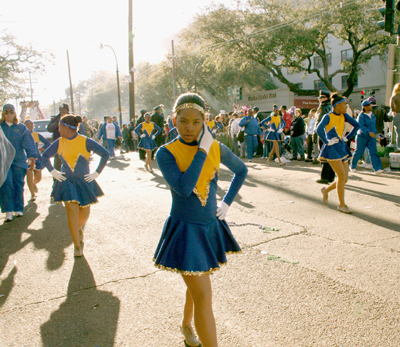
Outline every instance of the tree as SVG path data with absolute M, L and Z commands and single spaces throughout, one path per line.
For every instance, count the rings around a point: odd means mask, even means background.
M 3 32 L 0 37 L 0 102 L 3 103 L 8 99 L 14 98 L 16 97 L 21 98 L 26 95 L 24 75 L 28 72 L 43 72 L 45 64 L 52 56 L 36 51 L 31 46 L 27 47 L 17 44 L 14 36 L 6 32 Z
M 213 6 L 198 14 L 188 28 L 182 32 L 181 39 L 192 50 L 207 50 L 222 56 L 240 57 L 264 67 L 272 76 L 288 86 L 291 91 L 300 95 L 317 95 L 318 90 L 304 90 L 290 80 L 287 72 L 302 72 L 304 76 L 316 74 L 329 90 L 336 91 L 330 79 L 340 73 L 348 74 L 347 85 L 344 96 L 350 95 L 355 85 L 357 77 L 363 73 L 362 66 L 374 56 L 385 58 L 387 45 L 390 40 L 376 25 L 379 14 L 376 8 L 376 1 L 372 0 L 308 0 L 298 1 L 295 6 L 292 0 L 248 0 L 244 5 L 244 9 L 239 11 L 232 10 L 222 5 Z M 353 58 L 342 62 L 341 67 L 335 71 L 328 71 L 330 48 L 327 39 L 330 34 L 350 44 L 353 54 Z M 321 58 L 323 69 L 315 68 L 312 59 L 316 56 Z

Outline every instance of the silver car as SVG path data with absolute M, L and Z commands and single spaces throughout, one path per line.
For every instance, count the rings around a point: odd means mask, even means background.
M 41 134 L 44 137 L 51 142 L 52 142 L 52 133 L 48 132 L 47 127 L 50 121 L 49 119 L 42 119 L 38 120 L 34 120 L 34 131 Z

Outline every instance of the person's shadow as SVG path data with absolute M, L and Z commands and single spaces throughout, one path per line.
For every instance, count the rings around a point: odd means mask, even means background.
M 75 261 L 68 287 L 67 296 L 66 300 L 60 306 L 58 310 L 52 313 L 49 320 L 41 326 L 41 335 L 43 346 L 61 346 L 65 347 L 69 346 L 74 347 L 80 346 L 84 347 L 91 346 L 113 346 L 115 338 L 120 307 L 120 300 L 111 293 L 106 291 L 98 290 L 91 270 L 89 265 L 84 257 L 75 259 Z

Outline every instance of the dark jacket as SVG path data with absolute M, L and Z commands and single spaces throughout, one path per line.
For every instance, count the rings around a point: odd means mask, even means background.
M 47 127 L 48 132 L 53 133 L 52 139 L 54 141 L 60 137 L 59 128 L 58 129 L 59 123 L 59 121 L 61 117 L 60 112 L 58 115 L 54 116 L 52 116 L 50 122 Z
M 330 113 L 332 109 L 332 108 L 331 104 L 329 100 L 325 100 L 327 101 L 322 102 L 318 108 L 317 111 L 318 119 L 318 123 L 321 121 L 324 115 Z
M 305 123 L 303 118 L 301 116 L 298 117 L 293 119 L 290 130 L 294 133 L 290 135 L 293 137 L 297 137 L 303 135 L 305 132 Z
M 162 129 L 163 129 L 164 123 L 164 118 L 163 114 L 159 114 L 155 113 L 151 116 L 151 121 L 155 123 Z
M 379 106 L 375 105 L 376 106 L 372 106 L 372 113 L 375 115 L 376 119 L 376 129 L 378 134 L 383 134 L 384 130 L 384 122 L 390 122 L 392 119 L 392 117 L 388 116 L 386 110 Z
M 144 115 L 141 115 L 138 119 L 134 127 L 135 128 L 140 124 L 144 122 Z

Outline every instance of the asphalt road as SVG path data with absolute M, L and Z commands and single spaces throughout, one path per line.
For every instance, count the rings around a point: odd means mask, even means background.
M 228 256 L 228 263 L 212 276 L 214 295 L 214 308 L 220 344 L 224 347 L 327 346 L 400 347 L 400 172 L 377 176 L 367 171 L 352 173 L 346 191 L 346 203 L 355 212 L 351 215 L 340 214 L 336 209 L 338 201 L 334 192 L 330 193 L 328 206 L 323 205 L 319 185 L 315 183 L 321 167 L 302 162 L 291 163 L 281 168 L 274 163 L 268 169 L 264 160 L 257 159 L 249 166 L 249 176 L 228 213 L 228 221 L 244 225 L 231 228 L 243 250 L 241 254 Z M 146 172 L 136 153 L 125 155 L 126 160 L 111 161 L 97 181 L 106 194 L 92 209 L 85 231 L 85 257 L 75 260 L 64 209 L 60 204 L 50 204 L 51 177 L 46 171 L 39 187 L 39 197 L 36 202 L 27 203 L 24 216 L 4 225 L 4 214 L 0 219 L 0 346 L 84 346 L 172 347 L 184 345 L 179 329 L 183 305 L 185 288 L 180 275 L 156 269 L 151 260 L 171 204 L 170 192 L 158 169 L 152 174 Z M 220 177 L 218 194 L 222 199 L 232 175 L 223 168 Z

